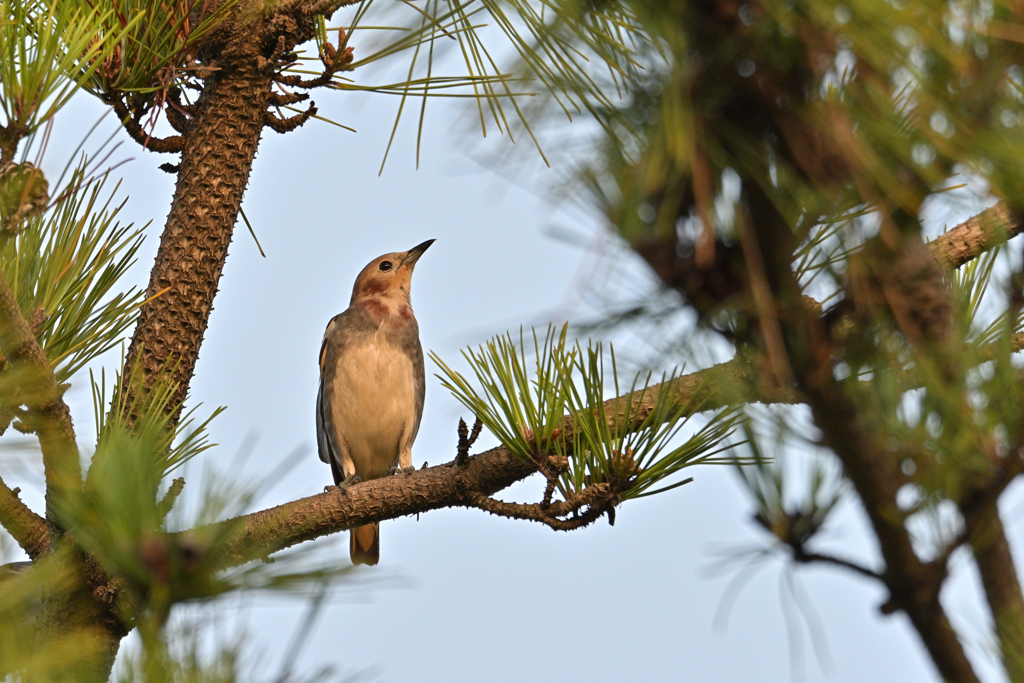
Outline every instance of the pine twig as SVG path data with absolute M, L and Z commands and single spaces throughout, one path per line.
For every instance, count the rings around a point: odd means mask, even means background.
M 122 126 L 132 139 L 146 149 L 160 153 L 180 153 L 184 147 L 184 138 L 180 135 L 171 136 L 166 138 L 158 138 L 146 132 L 129 110 L 119 94 L 112 94 L 105 97 L 106 102 L 111 105 L 120 121 Z
M 475 420 L 471 434 L 464 420 L 460 417 L 458 431 L 459 440 L 455 462 L 456 466 L 463 467 L 468 461 L 470 447 L 475 443 L 482 429 L 482 423 L 478 416 Z

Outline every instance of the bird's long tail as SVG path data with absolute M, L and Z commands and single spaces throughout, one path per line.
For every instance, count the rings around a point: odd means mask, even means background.
M 355 528 L 350 531 L 350 556 L 353 564 L 377 565 L 379 558 L 379 523 L 373 523 Z

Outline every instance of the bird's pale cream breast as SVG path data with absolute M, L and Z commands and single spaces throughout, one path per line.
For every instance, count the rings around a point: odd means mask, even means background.
M 357 474 L 364 478 L 383 476 L 396 463 L 400 452 L 413 438 L 417 413 L 416 384 L 412 359 L 395 346 L 375 334 L 374 341 L 348 349 L 339 360 L 330 391 L 332 395 L 330 401 L 333 424 L 344 440 L 344 445 L 355 465 Z

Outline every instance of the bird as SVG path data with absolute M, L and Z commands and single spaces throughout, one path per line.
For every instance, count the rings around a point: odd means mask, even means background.
M 356 278 L 349 307 L 328 323 L 320 351 L 320 380 L 316 406 L 317 441 L 320 459 L 331 466 L 335 485 L 344 493 L 351 484 L 399 473 L 410 474 L 414 471 L 411 452 L 421 421 L 425 392 L 424 362 L 418 324 L 412 310 L 410 294 L 411 277 L 417 261 L 435 240 L 430 239 L 407 251 L 384 254 L 367 264 Z M 356 527 L 350 531 L 350 554 L 353 564 L 377 565 L 379 558 L 379 522 Z

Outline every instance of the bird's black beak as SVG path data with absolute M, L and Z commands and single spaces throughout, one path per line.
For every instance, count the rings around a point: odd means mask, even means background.
M 401 266 L 413 266 L 427 249 L 435 242 L 435 239 L 430 239 L 414 247 L 408 251 L 402 261 Z

